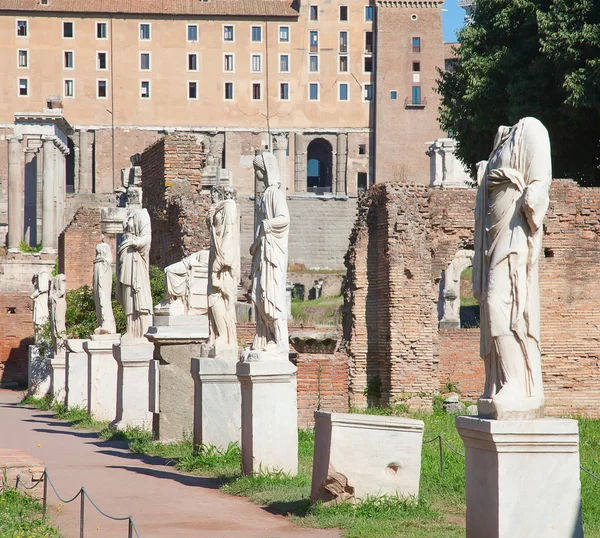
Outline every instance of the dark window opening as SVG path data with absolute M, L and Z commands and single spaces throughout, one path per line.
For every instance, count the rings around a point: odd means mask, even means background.
M 332 155 L 332 147 L 330 143 L 324 139 L 319 138 L 314 140 L 308 145 L 307 152 L 307 191 L 322 194 L 332 192 L 332 166 L 333 162 Z

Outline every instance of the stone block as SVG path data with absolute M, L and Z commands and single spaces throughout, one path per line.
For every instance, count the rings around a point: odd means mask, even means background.
M 241 443 L 241 394 L 240 383 L 236 374 L 236 356 L 225 357 L 221 356 L 214 358 L 192 358 L 192 374 L 194 381 L 194 445 L 213 445 L 225 450 L 230 443 Z
M 311 503 L 318 500 L 331 501 L 332 497 L 325 488 L 328 478 L 336 472 L 347 478 L 347 485 L 353 488 L 353 494 L 357 499 L 387 494 L 418 498 L 421 464 L 421 454 L 424 425 L 423 421 L 397 417 L 377 416 L 360 414 L 332 413 L 316 411 L 315 416 L 315 450 L 313 464 L 313 475 L 311 493 Z
M 189 316 L 191 315 L 155 315 L 153 318 L 153 325 L 148 329 L 147 338 L 152 341 L 159 341 L 163 343 L 179 343 L 183 340 L 193 341 L 206 340 L 209 336 L 209 327 L 207 315 Z
M 297 382 L 296 375 L 297 369 L 287 358 L 287 354 L 278 360 L 260 360 L 252 362 L 237 362 L 236 373 L 241 385 L 242 459 L 243 473 L 248 474 L 270 471 L 281 471 L 293 475 L 297 474 L 298 462 L 297 397 Z
M 120 344 L 113 344 L 113 354 L 118 364 L 117 385 L 116 419 L 112 424 L 118 429 L 125 429 L 129 427 L 137 427 L 148 430 L 152 428 L 153 414 L 149 409 L 150 394 L 149 367 L 154 355 L 154 345 L 145 338 L 122 338 Z
M 76 408 L 82 408 L 87 410 L 88 406 L 88 356 L 83 346 L 86 340 L 76 339 L 70 339 L 66 341 L 67 346 L 66 357 L 66 405 L 69 410 Z
M 62 351 L 57 353 L 50 359 L 51 373 L 51 387 L 50 391 L 53 403 L 66 404 L 66 393 L 67 381 L 66 377 L 67 373 L 66 364 L 66 355 L 63 349 Z
M 28 394 L 38 398 L 43 398 L 49 393 L 51 384 L 51 374 L 50 359 L 47 352 L 41 351 L 38 346 L 33 345 L 29 346 L 28 359 Z
M 42 499 L 44 487 L 42 478 L 44 471 L 44 462 L 21 450 L 15 449 L 0 449 L 0 472 L 8 487 L 15 487 L 17 478 L 19 475 L 19 482 L 28 488 L 28 492 L 38 499 Z
M 92 335 L 91 340 L 85 342 L 83 346 L 88 358 L 88 387 L 87 410 L 90 415 L 102 421 L 114 421 L 116 417 L 117 390 L 118 365 L 113 353 L 113 345 L 118 345 L 121 338 L 119 334 L 109 334 L 101 335 Z
M 576 420 L 551 418 L 515 421 L 502 421 L 463 416 L 456 418 L 456 425 L 466 447 L 466 466 L 467 538 L 528 538 L 535 537 L 582 538 L 579 445 L 578 425 Z

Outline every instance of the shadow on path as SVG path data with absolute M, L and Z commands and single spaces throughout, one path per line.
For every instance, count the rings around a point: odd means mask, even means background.
M 173 480 L 185 486 L 200 487 L 211 489 L 218 489 L 221 483 L 218 479 L 202 477 L 191 475 L 182 474 L 178 472 L 170 472 L 153 469 L 146 469 L 142 467 L 118 466 L 107 466 L 107 468 L 117 469 L 121 469 L 140 474 L 156 478 Z

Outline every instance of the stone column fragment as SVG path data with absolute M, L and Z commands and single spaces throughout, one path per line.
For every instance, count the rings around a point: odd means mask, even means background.
M 295 152 L 295 193 L 305 193 L 307 189 L 306 170 L 306 153 L 304 150 L 304 146 L 303 135 L 300 133 L 296 133 L 295 138 L 294 150 Z
M 54 142 L 55 137 L 49 136 L 45 136 L 43 140 L 43 181 L 42 204 L 42 244 L 45 252 L 55 252 L 57 248 L 56 218 L 55 203 L 55 184 L 56 180 L 55 175 L 55 154 L 56 150 Z
M 281 189 L 285 194 L 288 190 L 288 182 L 287 160 L 286 156 L 288 144 L 288 133 L 273 133 L 273 152 L 278 161 L 280 171 Z
M 336 180 L 335 193 L 339 195 L 345 195 L 347 192 L 346 172 L 347 168 L 347 133 L 338 133 L 337 138 L 336 173 Z
M 8 143 L 8 246 L 10 250 L 19 250 L 20 244 L 24 236 L 24 200 L 23 195 L 24 187 L 23 183 L 21 142 L 23 138 L 20 134 L 7 137 Z

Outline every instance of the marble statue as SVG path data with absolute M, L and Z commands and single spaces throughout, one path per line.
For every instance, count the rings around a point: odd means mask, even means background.
M 96 246 L 96 257 L 94 261 L 93 282 L 93 286 L 94 296 L 98 326 L 94 333 L 98 334 L 116 334 L 116 328 L 115 320 L 112 308 L 112 256 L 110 246 L 103 241 Z
M 237 350 L 236 319 L 236 310 L 237 288 L 240 277 L 239 236 L 239 229 L 237 209 L 234 190 L 229 187 L 214 187 L 211 191 L 211 195 L 213 204 L 207 216 L 207 223 L 211 238 L 208 277 L 208 312 L 210 327 L 210 335 L 209 344 L 214 345 L 216 356 L 222 348 Z
M 52 278 L 49 299 L 51 326 L 51 334 L 55 351 L 64 348 L 64 341 L 66 337 L 66 312 L 67 308 L 66 297 L 66 276 L 60 273 L 57 277 Z
M 117 299 L 122 306 L 126 319 L 126 332 L 125 337 L 142 338 L 145 334 L 152 320 L 153 308 L 149 272 L 149 254 L 151 243 L 151 226 L 149 214 L 146 209 L 139 209 L 130 213 L 124 224 L 123 240 L 118 249 L 119 272 L 117 280 Z
M 484 392 L 478 403 L 479 417 L 512 420 L 544 417 L 544 395 L 542 383 L 540 346 L 540 306 L 538 276 L 538 267 L 543 235 L 543 220 L 549 204 L 549 189 L 551 181 L 551 152 L 547 129 L 535 118 L 524 118 L 512 127 L 499 127 L 489 161 L 478 164 L 478 188 L 475 219 L 475 252 L 473 262 L 473 290 L 481 308 L 481 355 L 485 364 L 486 379 Z
M 43 270 L 33 276 L 32 283 L 34 286 L 34 291 L 30 296 L 34 303 L 33 306 L 33 318 L 34 330 L 37 340 L 42 326 L 46 324 L 49 318 L 49 294 L 51 282 L 51 275 L 45 270 Z
M 265 184 L 266 188 L 259 198 L 256 209 L 254 241 L 249 251 L 252 256 L 252 301 L 255 309 L 256 325 L 256 333 L 251 350 L 261 352 L 272 352 L 288 359 L 288 338 L 286 292 L 286 282 L 288 259 L 288 239 L 290 220 L 285 193 L 280 189 L 281 185 L 277 158 L 271 153 L 265 152 L 256 156 L 253 163 L 257 179 Z

